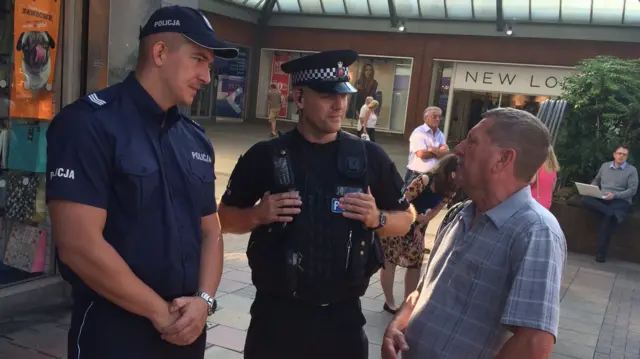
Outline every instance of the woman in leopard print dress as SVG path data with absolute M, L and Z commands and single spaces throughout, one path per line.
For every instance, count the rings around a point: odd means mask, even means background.
M 384 310 L 391 313 L 395 313 L 396 307 L 393 292 L 393 288 L 395 273 L 395 266 L 399 266 L 407 268 L 405 276 L 405 298 L 416 289 L 424 256 L 430 253 L 430 249 L 425 248 L 424 238 L 429 221 L 434 218 L 443 207 L 448 203 L 455 193 L 454 179 L 458 164 L 457 156 L 451 154 L 441 158 L 439 165 L 426 174 L 415 178 L 405 189 L 404 193 L 405 197 L 415 208 L 418 214 L 408 233 L 404 236 L 382 237 L 381 241 L 385 256 L 385 267 L 381 269 L 380 280 L 385 298 Z

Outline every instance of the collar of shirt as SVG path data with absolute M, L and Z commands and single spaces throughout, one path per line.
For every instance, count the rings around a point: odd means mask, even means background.
M 427 133 L 430 132 L 434 135 L 436 135 L 440 130 L 438 127 L 435 132 L 426 124 L 423 124 L 421 127 L 423 132 Z
M 528 203 L 531 198 L 531 191 L 529 186 L 525 186 L 525 187 L 511 195 L 511 196 L 499 204 L 495 207 L 484 213 L 493 223 L 498 229 L 504 225 L 515 213 Z M 469 228 L 475 211 L 475 205 L 473 204 L 466 207 L 462 212 L 462 217 L 465 222 L 466 228 Z
M 169 127 L 173 126 L 181 117 L 178 107 L 174 106 L 165 112 L 144 88 L 137 79 L 134 72 L 131 72 L 123 82 L 124 88 L 132 98 L 135 105 L 140 111 L 144 118 L 159 124 L 166 120 Z
M 612 161 L 610 164 L 609 168 L 614 169 L 616 168 L 614 164 L 616 162 Z M 623 169 L 627 166 L 627 162 L 625 161 L 619 168 L 619 169 Z

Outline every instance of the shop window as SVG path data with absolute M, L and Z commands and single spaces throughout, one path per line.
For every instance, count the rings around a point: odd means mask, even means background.
M 343 127 L 348 128 L 356 128 L 358 117 L 366 98 L 370 96 L 379 102 L 380 106 L 376 110 L 377 119 L 376 130 L 400 133 L 404 131 L 413 61 L 411 58 L 390 58 L 363 54 L 348 68 L 352 85 L 359 91 L 355 94 L 350 95 Z M 279 71 L 279 64 L 303 56 L 310 54 L 310 52 L 297 52 L 269 49 L 263 49 L 261 53 L 258 87 L 258 102 L 256 108 L 256 117 L 267 118 L 267 93 L 271 84 L 276 84 L 285 100 L 279 115 L 280 120 L 298 121 L 297 111 L 291 98 L 290 76 Z
M 214 66 L 211 72 L 211 84 L 202 87 L 195 98 L 191 108 L 190 115 L 194 120 L 205 121 L 210 120 L 214 118 L 219 119 L 226 119 L 241 120 L 245 118 L 246 90 L 248 76 L 247 72 L 249 68 L 249 57 L 250 51 L 248 47 L 238 46 L 239 50 L 239 55 L 234 59 L 229 60 L 216 58 L 214 62 Z
M 46 133 L 49 122 L 57 111 L 60 102 L 61 34 L 61 0 L 15 0 L 0 9 L 0 288 L 26 280 L 55 273 L 54 251 L 45 200 L 46 168 Z

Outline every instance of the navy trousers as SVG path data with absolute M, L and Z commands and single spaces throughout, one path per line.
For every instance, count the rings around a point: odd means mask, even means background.
M 73 306 L 71 324 L 68 337 L 68 359 L 190 359 L 204 359 L 206 336 L 205 332 L 192 344 L 188 346 L 177 346 L 164 341 L 148 319 L 130 313 L 104 300 L 100 299 L 93 301 L 80 300 L 75 302 Z
M 582 199 L 582 205 L 584 207 L 601 214 L 603 216 L 600 230 L 598 235 L 597 246 L 597 252 L 606 255 L 608 250 L 612 235 L 617 225 L 625 219 L 628 213 L 630 205 L 627 201 L 619 199 L 607 200 L 585 196 Z

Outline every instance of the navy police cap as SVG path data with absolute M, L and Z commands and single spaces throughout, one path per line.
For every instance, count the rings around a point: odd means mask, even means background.
M 179 33 L 194 43 L 205 48 L 213 50 L 216 57 L 227 59 L 232 59 L 237 57 L 239 50 L 226 43 L 216 38 L 215 32 L 207 18 L 197 9 L 175 5 L 158 8 L 150 17 L 146 24 L 141 28 L 139 36 L 140 39 L 153 34 L 165 32 Z
M 292 76 L 292 86 L 305 86 L 310 88 L 315 91 L 323 93 L 350 94 L 358 92 L 349 82 L 349 74 L 348 67 L 356 61 L 358 57 L 358 53 L 352 50 L 334 50 L 317 53 L 299 58 L 282 64 L 281 67 L 282 71 Z

